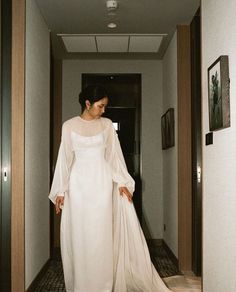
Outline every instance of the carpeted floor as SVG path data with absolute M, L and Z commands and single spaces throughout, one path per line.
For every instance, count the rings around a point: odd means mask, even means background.
M 161 277 L 169 277 L 175 275 L 181 275 L 181 273 L 176 265 L 174 264 L 164 248 L 160 245 L 152 247 L 150 246 L 149 245 L 149 250 L 152 261 L 156 269 Z
M 55 291 L 61 292 L 65 292 L 63 273 L 61 260 L 58 254 L 50 263 L 50 265 L 45 275 L 44 275 L 35 291 L 36 292 L 57 292 Z M 175 275 L 180 275 L 179 269 L 175 266 L 162 246 L 157 246 L 154 248 L 150 248 L 150 252 L 153 263 L 158 272 L 161 277 L 169 277 Z
M 41 280 L 38 286 L 35 291 L 40 292 L 38 291 L 45 292 L 57 292 L 55 291 L 62 292 L 66 292 L 64 282 L 63 272 L 62 267 L 62 263 L 60 259 L 53 259 L 52 261 L 51 259 L 50 265 L 46 273 L 42 279 Z

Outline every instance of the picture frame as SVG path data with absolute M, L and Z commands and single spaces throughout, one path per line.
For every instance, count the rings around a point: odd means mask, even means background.
M 229 72 L 228 55 L 221 55 L 208 69 L 208 96 L 209 118 L 209 127 L 210 131 L 214 131 L 229 127 L 230 127 L 230 91 L 229 89 L 230 85 Z
M 174 112 L 174 108 L 170 108 L 162 115 L 161 120 L 161 124 L 162 142 L 162 149 L 164 150 L 174 146 L 175 144 L 175 127 Z

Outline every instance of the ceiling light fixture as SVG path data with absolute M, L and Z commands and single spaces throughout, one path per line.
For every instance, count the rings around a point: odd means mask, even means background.
M 109 26 L 107 27 L 113 29 L 117 27 L 118 26 L 114 23 L 110 23 L 106 26 Z
M 115 0 L 107 0 L 106 3 L 106 5 L 108 12 L 116 10 L 118 7 L 118 2 Z

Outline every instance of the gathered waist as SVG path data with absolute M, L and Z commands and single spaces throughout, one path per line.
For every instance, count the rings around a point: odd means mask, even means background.
M 104 159 L 105 157 L 105 147 L 102 145 L 101 147 L 95 146 L 97 147 L 81 147 L 74 150 L 75 155 L 75 159 L 78 161 L 79 160 L 85 161 L 83 160 L 90 161 L 88 160 Z

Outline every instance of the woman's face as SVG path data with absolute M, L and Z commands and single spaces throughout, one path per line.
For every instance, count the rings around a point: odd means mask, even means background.
M 105 97 L 96 102 L 91 105 L 89 101 L 87 99 L 86 103 L 87 109 L 89 108 L 88 112 L 91 116 L 92 118 L 97 119 L 95 118 L 100 118 L 101 116 L 105 111 L 105 109 L 108 103 L 108 97 Z

